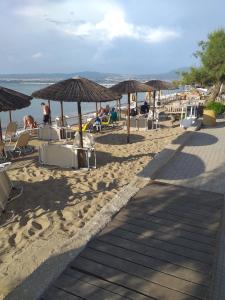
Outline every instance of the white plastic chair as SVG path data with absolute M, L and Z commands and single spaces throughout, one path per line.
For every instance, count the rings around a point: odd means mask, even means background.
M 76 132 L 75 134 L 74 141 L 73 145 L 75 149 L 80 149 L 84 151 L 86 155 L 87 166 L 89 170 L 91 168 L 89 167 L 96 168 L 96 156 L 95 147 L 95 143 L 93 135 L 87 132 L 86 133 L 83 139 L 83 148 L 80 147 L 80 136 L 79 132 Z M 94 157 L 94 162 L 92 166 L 91 167 L 90 161 L 93 153 Z

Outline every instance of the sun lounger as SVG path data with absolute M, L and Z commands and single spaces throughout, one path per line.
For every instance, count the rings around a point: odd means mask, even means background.
M 9 141 L 11 143 L 13 139 L 16 139 L 16 134 L 17 126 L 16 122 L 10 122 L 7 126 L 4 138 L 4 141 L 7 141 L 5 142 Z
M 5 210 L 5 208 L 6 204 L 14 200 L 20 196 L 23 192 L 23 188 L 21 187 L 17 187 L 13 186 L 12 182 L 11 182 L 9 177 L 6 171 L 10 167 L 11 163 L 12 162 L 8 162 L 6 163 L 0 164 L 0 206 L 1 212 Z
M 56 117 L 55 119 L 56 125 L 59 129 L 61 127 L 67 127 L 68 126 L 67 119 L 70 117 L 66 116 L 63 116 L 63 126 L 62 125 L 62 118 L 60 117 Z
M 5 157 L 6 159 L 5 154 L 5 147 L 4 149 L 5 143 L 2 141 L 0 141 L 0 161 L 5 161 Z
M 8 156 L 13 157 L 17 155 L 19 156 L 22 154 L 29 153 L 33 152 L 34 148 L 33 146 L 29 145 L 28 144 L 30 136 L 28 132 L 27 132 L 20 134 L 14 146 L 5 146 L 6 156 Z
M 84 124 L 83 124 L 82 128 L 82 132 L 86 132 L 86 131 L 90 132 L 93 128 L 94 122 L 95 124 L 95 120 L 96 119 L 92 118 L 91 119 Z

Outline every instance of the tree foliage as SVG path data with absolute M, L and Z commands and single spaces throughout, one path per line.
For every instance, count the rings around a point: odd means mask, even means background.
M 182 82 L 186 84 L 192 84 L 196 83 L 202 85 L 220 85 L 225 82 L 225 29 L 220 29 L 213 32 L 208 35 L 207 41 L 201 41 L 199 44 L 199 48 L 194 54 L 196 58 L 200 59 L 200 67 L 196 68 L 191 68 L 189 72 L 182 73 Z

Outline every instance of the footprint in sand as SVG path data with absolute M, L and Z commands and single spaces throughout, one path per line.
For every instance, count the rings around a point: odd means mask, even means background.
M 42 225 L 34 221 L 33 220 L 32 225 L 35 229 L 40 230 L 43 228 Z
M 28 231 L 28 234 L 31 236 L 35 235 L 35 230 L 32 228 L 31 227 Z
M 9 237 L 8 242 L 9 243 L 11 247 L 15 247 L 16 245 L 16 241 L 15 240 L 16 236 L 15 232 L 13 235 Z
M 83 212 L 86 213 L 87 213 L 91 206 L 92 205 L 88 204 L 83 207 Z

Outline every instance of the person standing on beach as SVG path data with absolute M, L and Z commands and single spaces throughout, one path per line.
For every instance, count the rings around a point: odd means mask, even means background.
M 50 110 L 49 106 L 44 103 L 41 103 L 43 114 L 43 119 L 44 125 L 49 124 L 50 122 Z

